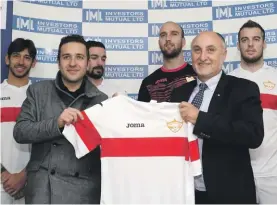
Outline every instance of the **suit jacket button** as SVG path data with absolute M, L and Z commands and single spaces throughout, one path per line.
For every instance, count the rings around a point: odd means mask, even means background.
M 57 145 L 57 143 L 53 143 L 53 146 L 56 147 Z
M 74 176 L 77 177 L 79 177 L 79 172 L 75 172 Z
M 50 173 L 52 175 L 56 174 L 55 173 L 55 170 L 53 168 Z

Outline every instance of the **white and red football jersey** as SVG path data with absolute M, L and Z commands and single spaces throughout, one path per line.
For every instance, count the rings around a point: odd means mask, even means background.
M 16 122 L 16 118 L 20 112 L 22 104 L 26 97 L 26 91 L 30 83 L 21 87 L 17 87 L 9 84 L 5 79 L 1 85 L 1 162 L 4 167 L 11 173 L 17 173 L 21 171 L 26 167 L 28 162 L 30 158 L 30 146 L 26 144 L 19 144 L 14 140 L 13 133 L 13 129 Z
M 122 95 L 109 99 L 82 112 L 84 116 L 85 120 L 80 120 L 76 123 L 65 127 L 63 133 L 74 147 L 78 159 L 92 150 L 98 145 L 101 145 L 101 169 L 102 177 L 101 204 L 108 203 L 133 204 L 131 203 L 142 204 L 146 203 L 153 204 L 170 204 L 175 203 L 190 204 L 194 204 L 194 176 L 201 175 L 201 164 L 200 160 L 197 140 L 192 134 L 192 127 L 184 123 L 180 115 L 177 103 L 160 103 L 152 102 L 148 103 L 136 101 L 126 96 Z
M 255 149 L 250 149 L 251 162 L 253 169 L 255 177 L 273 176 L 277 176 L 277 69 L 267 65 L 265 62 L 262 68 L 255 72 L 251 72 L 244 69 L 240 67 L 229 74 L 234 76 L 247 79 L 252 81 L 256 83 L 259 87 L 261 95 L 260 97 L 262 102 L 263 111 L 264 131 L 265 135 L 262 144 L 259 148 Z

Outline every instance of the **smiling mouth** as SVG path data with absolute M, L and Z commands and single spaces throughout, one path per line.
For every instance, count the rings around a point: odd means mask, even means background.
M 23 67 L 15 67 L 16 71 L 21 72 L 22 72 L 26 69 Z

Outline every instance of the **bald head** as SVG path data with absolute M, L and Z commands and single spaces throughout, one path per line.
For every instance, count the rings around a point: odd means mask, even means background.
M 210 36 L 216 39 L 217 37 L 219 41 L 220 39 L 223 48 L 225 49 L 227 48 L 224 37 L 219 33 L 218 32 L 208 31 L 204 31 L 206 32 L 202 32 L 196 36 L 193 40 L 191 44 L 192 47 L 194 42 L 198 37 L 205 35 L 203 36 Z
M 218 74 L 222 69 L 223 64 L 226 57 L 227 52 L 224 39 L 221 35 L 215 32 L 211 32 L 209 31 L 207 32 L 202 32 L 194 38 L 191 44 L 192 57 L 192 61 L 193 67 L 198 75 L 199 79 L 203 81 L 209 80 L 211 78 Z
M 160 34 L 162 30 L 163 31 L 165 28 L 170 27 L 175 27 L 178 31 L 179 32 L 180 32 L 182 38 L 184 38 L 184 31 L 182 27 L 178 24 L 172 21 L 167 21 L 169 22 L 165 22 L 160 29 Z

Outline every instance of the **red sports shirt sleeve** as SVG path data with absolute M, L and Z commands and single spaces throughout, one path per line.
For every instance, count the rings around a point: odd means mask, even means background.
M 94 122 L 97 120 L 97 123 L 101 123 L 103 117 L 101 117 L 104 113 L 101 105 L 96 105 L 84 111 L 82 111 L 82 114 L 84 118 L 83 120 L 79 119 L 76 123 L 64 126 L 63 134 L 68 141 L 72 144 L 75 150 L 76 158 L 80 158 L 87 154 L 91 151 L 95 149 L 101 142 L 101 136 L 98 129 L 96 127 Z M 101 115 L 100 116 L 100 111 L 101 111 Z

